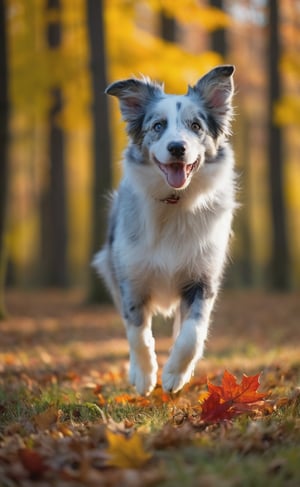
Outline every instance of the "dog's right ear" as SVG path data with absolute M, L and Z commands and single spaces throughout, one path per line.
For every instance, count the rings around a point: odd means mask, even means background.
M 210 120 L 214 122 L 210 124 L 214 135 L 217 136 L 222 133 L 226 134 L 230 134 L 230 124 L 233 112 L 232 105 L 232 99 L 234 91 L 233 76 L 232 78 L 235 68 L 231 65 L 222 65 L 213 69 L 200 79 L 194 87 L 189 87 L 188 94 L 192 96 L 195 95 L 201 99 L 204 103 L 208 113 L 210 114 Z
M 162 98 L 163 94 L 163 90 L 162 86 L 151 81 L 147 77 L 142 80 L 133 78 L 131 79 L 123 80 L 115 82 L 109 85 L 105 91 L 105 93 L 119 98 L 120 103 L 120 107 L 123 117 L 126 122 L 131 123 L 143 116 L 146 110 L 147 105 L 154 99 Z

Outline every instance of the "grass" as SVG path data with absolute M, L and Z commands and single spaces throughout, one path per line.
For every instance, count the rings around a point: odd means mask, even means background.
M 127 383 L 128 349 L 122 326 L 117 327 L 118 317 L 111 308 L 81 307 L 81 295 L 74 293 L 62 294 L 50 292 L 38 295 L 9 294 L 10 319 L 0 324 L 2 339 L 0 347 L 0 487 L 61 485 L 65 487 L 124 486 L 199 487 L 264 487 L 267 483 L 275 487 L 295 487 L 300 485 L 300 332 L 299 325 L 300 295 L 264 295 L 256 293 L 223 294 L 217 309 L 205 359 L 199 365 L 194 382 L 180 393 L 171 397 L 163 394 L 159 386 L 149 398 L 139 398 Z M 261 390 L 270 394 L 264 408 L 257 413 L 239 416 L 231 421 L 205 425 L 199 421 L 199 397 L 207 390 L 206 379 L 218 384 L 226 368 L 240 379 L 243 373 L 250 375 L 261 372 Z M 121 437 L 129 438 L 137 432 L 151 458 L 142 468 L 108 467 L 107 454 L 109 450 L 108 429 Z M 170 345 L 170 327 L 164 328 L 159 321 L 155 326 L 159 364 L 164 364 Z

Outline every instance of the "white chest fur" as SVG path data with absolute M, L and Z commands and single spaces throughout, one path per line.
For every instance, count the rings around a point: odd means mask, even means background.
M 204 207 L 191 210 L 184 207 L 184 201 L 174 205 L 165 205 L 164 203 L 143 201 L 140 206 L 138 227 L 142 229 L 136 242 L 127 240 L 125 246 L 124 237 L 118 240 L 123 248 L 116 249 L 118 255 L 122 251 L 123 260 L 126 264 L 126 271 L 141 282 L 144 275 L 155 275 L 158 279 L 167 280 L 174 279 L 184 273 L 184 280 L 211 271 L 210 267 L 215 260 L 223 259 L 231 224 L 231 210 L 211 207 Z M 126 231 L 126 227 L 121 230 Z

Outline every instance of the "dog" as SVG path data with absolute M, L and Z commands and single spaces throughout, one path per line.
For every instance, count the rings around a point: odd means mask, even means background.
M 146 78 L 133 78 L 114 82 L 107 87 L 106 94 L 119 98 L 121 112 L 127 128 L 129 143 L 124 155 L 124 174 L 118 190 L 112 197 L 106 241 L 101 251 L 95 255 L 93 265 L 103 278 L 124 321 L 130 350 L 129 379 L 140 395 L 149 395 L 156 385 L 158 368 L 151 326 L 152 316 L 157 313 L 174 317 L 174 344 L 162 373 L 162 386 L 165 391 L 175 393 L 191 380 L 197 362 L 202 356 L 212 310 L 220 284 L 227 255 L 235 204 L 235 186 L 234 155 L 228 140 L 233 113 L 232 100 L 234 90 L 233 81 L 234 66 L 222 65 L 211 70 L 183 95 L 165 94 L 163 86 Z

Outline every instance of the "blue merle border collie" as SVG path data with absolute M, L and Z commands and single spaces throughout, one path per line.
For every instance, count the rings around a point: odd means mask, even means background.
M 211 70 L 183 95 L 166 95 L 162 86 L 146 78 L 117 81 L 108 86 L 106 93 L 119 99 L 121 112 L 126 123 L 129 141 L 124 157 L 124 176 L 112 199 L 106 243 L 100 252 L 96 254 L 93 263 L 99 274 L 103 277 L 124 320 L 130 349 L 130 380 L 139 394 L 149 395 L 156 385 L 158 368 L 151 326 L 152 316 L 158 312 L 167 316 L 174 315 L 174 344 L 162 372 L 162 386 L 165 391 L 177 392 L 190 380 L 198 360 L 202 357 L 211 313 L 221 280 L 228 247 L 235 201 L 234 157 L 228 139 L 233 111 L 232 106 L 234 66 L 224 65 Z

